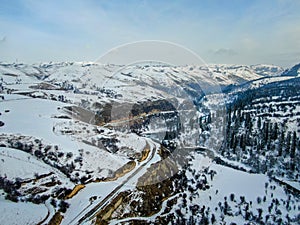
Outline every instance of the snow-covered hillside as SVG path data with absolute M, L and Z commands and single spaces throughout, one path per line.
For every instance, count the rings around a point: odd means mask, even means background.
M 282 74 L 282 76 L 299 76 L 300 74 L 300 63 L 296 65 L 289 69 L 286 69 Z
M 94 223 L 98 224 L 107 223 L 113 224 L 134 222 L 160 224 L 203 224 L 234 223 L 297 224 L 299 217 L 299 160 L 300 155 L 299 126 L 300 116 L 299 97 L 299 80 L 293 72 L 285 72 L 282 77 L 283 68 L 271 65 L 244 65 L 172 66 L 159 63 L 140 63 L 126 66 L 85 62 L 60 62 L 56 63 L 26 64 L 0 63 L 0 187 L 1 191 L 0 210 L 4 218 L 13 218 L 14 212 L 3 209 L 17 207 L 17 213 L 24 214 L 24 222 L 29 224 L 44 223 L 67 224 Z M 18 216 L 8 224 L 20 224 L 22 216 Z M 299 71 L 297 66 L 288 71 Z
M 227 85 L 232 84 L 239 84 L 243 83 L 247 81 L 255 80 L 266 76 L 275 76 L 279 75 L 283 72 L 283 68 L 278 66 L 272 65 L 267 65 L 263 64 L 253 65 L 247 66 L 249 65 L 235 65 L 219 64 L 215 64 L 217 65 L 211 64 L 213 65 L 209 65 L 209 67 L 214 73 L 221 74 L 225 75 L 225 77 L 228 77 L 231 82 L 226 83 Z M 223 78 L 220 77 L 219 79 Z
M 257 79 L 266 76 L 272 76 L 281 74 L 284 70 L 280 67 L 271 65 L 255 65 L 251 66 L 239 65 L 208 65 L 208 67 L 202 66 L 171 66 L 160 64 L 150 67 L 147 64 L 141 65 L 119 66 L 110 64 L 104 65 L 96 63 L 91 63 L 66 62 L 62 63 L 46 63 L 30 65 L 24 64 L 14 64 L 0 63 L 0 71 L 6 83 L 16 81 L 16 78 L 23 81 L 19 83 L 28 83 L 27 79 L 37 78 L 38 80 L 42 80 L 54 83 L 54 82 L 58 82 L 61 86 L 63 82 L 67 82 L 77 86 L 78 82 L 85 83 L 87 82 L 101 87 L 107 80 L 112 79 L 116 83 L 113 85 L 120 85 L 125 82 L 129 81 L 135 83 L 136 79 L 140 80 L 141 74 L 143 77 L 143 81 L 150 85 L 152 76 L 152 78 L 159 74 L 160 79 L 165 79 L 170 76 L 178 80 L 187 81 L 196 78 L 200 83 L 200 79 L 204 83 L 213 84 L 217 81 L 219 85 L 240 84 L 247 81 Z M 118 72 L 121 68 L 122 71 Z

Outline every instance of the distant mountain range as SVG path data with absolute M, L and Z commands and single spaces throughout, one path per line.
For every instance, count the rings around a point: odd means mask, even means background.
M 207 66 L 175 66 L 175 67 L 160 65 L 156 66 L 157 70 L 150 73 L 160 73 L 165 70 L 165 74 L 178 77 L 178 73 L 184 74 L 188 74 L 205 81 L 211 83 L 210 77 L 215 79 L 221 87 L 234 84 L 235 85 L 241 84 L 251 80 L 256 80 L 268 76 L 277 76 L 283 74 L 287 76 L 294 74 L 299 65 L 294 67 L 289 70 L 285 70 L 281 67 L 273 65 L 257 64 L 259 65 L 237 65 L 215 64 L 210 64 Z M 51 63 L 32 64 L 0 63 L 0 73 L 4 75 L 23 76 L 21 75 L 33 76 L 41 80 L 69 80 L 70 76 L 75 79 L 79 78 L 90 73 L 97 73 L 99 78 L 99 73 L 103 75 L 108 74 L 115 70 L 123 68 L 122 66 L 112 65 L 101 65 L 96 63 L 78 62 L 61 62 L 55 63 L 49 62 Z M 135 71 L 138 67 L 139 71 L 149 75 L 149 69 L 145 66 L 135 65 L 133 66 L 126 67 L 126 71 L 130 72 L 130 68 Z

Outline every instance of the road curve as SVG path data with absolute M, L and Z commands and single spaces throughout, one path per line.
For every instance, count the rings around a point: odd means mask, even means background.
M 148 158 L 147 162 L 144 163 L 131 174 L 125 179 L 122 183 L 112 190 L 112 192 L 108 195 L 100 202 L 90 210 L 76 222 L 77 217 L 82 213 L 82 212 L 72 220 L 69 224 L 80 224 L 86 221 L 90 221 L 96 217 L 98 211 L 110 202 L 113 198 L 123 186 L 127 183 L 136 175 L 152 160 L 156 153 L 156 148 L 155 145 L 151 153 Z M 148 141 L 147 144 L 149 144 Z

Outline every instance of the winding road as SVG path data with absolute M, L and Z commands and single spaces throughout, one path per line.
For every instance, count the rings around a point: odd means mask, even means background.
M 154 147 L 148 157 L 148 159 L 129 175 L 121 184 L 114 188 L 111 192 L 96 205 L 91 209 L 88 212 L 88 210 L 90 206 L 87 207 L 80 212 L 75 218 L 71 220 L 68 224 L 81 224 L 85 222 L 93 220 L 96 216 L 98 211 L 100 210 L 110 202 L 118 193 L 121 189 L 123 187 L 131 181 L 144 167 L 148 165 L 155 155 L 157 150 L 155 146 Z M 148 141 L 146 145 L 149 145 Z M 80 215 L 85 214 L 82 216 Z

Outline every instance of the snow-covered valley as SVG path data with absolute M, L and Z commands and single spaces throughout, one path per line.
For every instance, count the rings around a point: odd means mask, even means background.
M 253 224 L 298 224 L 300 219 L 300 163 L 300 85 L 297 67 L 288 70 L 272 65 L 244 65 L 172 66 L 161 64 L 137 64 L 126 66 L 108 64 L 72 62 L 28 64 L 0 63 L 0 198 L 1 224 Z

